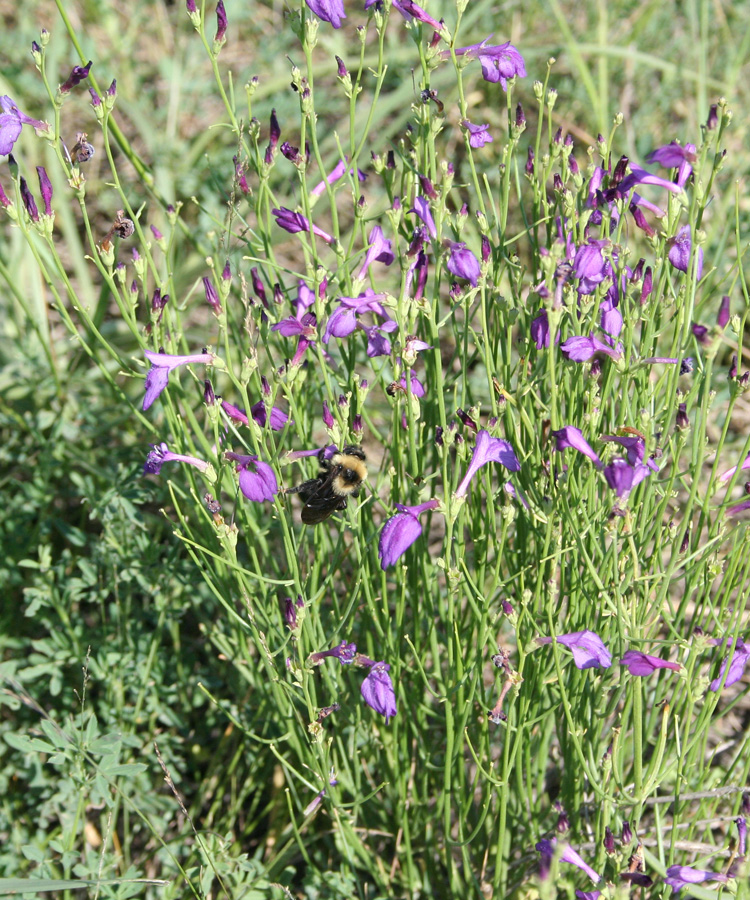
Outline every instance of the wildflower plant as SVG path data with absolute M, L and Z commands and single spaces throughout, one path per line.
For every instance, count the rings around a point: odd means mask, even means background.
M 8 234 L 27 248 L 56 323 L 81 349 L 75 362 L 107 390 L 129 466 L 125 483 L 139 494 L 138 528 L 155 535 L 189 591 L 190 611 L 160 605 L 148 665 L 173 672 L 180 688 L 161 713 L 140 717 L 150 680 L 133 689 L 138 714 L 125 723 L 114 763 L 92 736 L 45 745 L 15 731 L 9 744 L 20 754 L 49 753 L 80 780 L 80 809 L 93 809 L 108 865 L 119 866 L 120 830 L 143 818 L 129 857 L 133 879 L 147 872 L 179 884 L 176 894 L 311 888 L 327 896 L 510 896 L 521 890 L 612 897 L 615 885 L 741 884 L 745 856 L 695 860 L 689 840 L 728 848 L 750 779 L 747 727 L 736 727 L 733 709 L 747 707 L 749 535 L 746 333 L 749 295 L 742 270 L 741 197 L 729 232 L 719 211 L 732 114 L 724 99 L 705 109 L 693 130 L 630 137 L 628 121 L 618 113 L 595 139 L 559 116 L 554 66 L 507 32 L 499 15 L 486 30 L 467 2 L 314 0 L 259 9 L 273 20 L 275 67 L 238 73 L 236 7 L 187 2 L 183 15 L 192 55 L 203 54 L 216 92 L 200 126 L 204 177 L 154 178 L 155 161 L 138 148 L 126 85 L 98 56 L 59 72 L 58 56 L 78 45 L 74 23 L 37 37 L 31 49 L 41 91 L 35 106 L 0 97 L 0 198 Z M 305 527 L 295 487 L 304 482 L 304 496 L 333 497 L 328 519 Z M 63 874 L 87 875 L 83 830 L 61 853 Z M 350 494 L 337 487 L 350 448 L 362 447 L 367 478 L 348 472 Z M 45 878 L 54 861 L 33 849 L 13 874 Z M 395 68 L 414 73 L 414 96 L 396 105 Z M 106 640 L 89 651 L 96 678 L 111 678 Z M 181 755 L 180 741 L 191 740 L 210 774 L 204 781 Z M 69 680 L 87 644 L 79 635 L 64 658 Z M 175 726 L 184 710 L 198 710 L 195 741 Z M 182 632 L 193 635 L 199 666 L 180 656 Z M 566 840 L 555 839 L 556 804 L 566 812 Z M 166 776 L 169 808 L 149 796 Z M 180 810 L 167 842 L 158 820 Z M 636 850 L 613 842 L 626 826 Z M 67 629 L 72 610 L 54 607 Z M 0 272 L 14 291 L 7 260 Z

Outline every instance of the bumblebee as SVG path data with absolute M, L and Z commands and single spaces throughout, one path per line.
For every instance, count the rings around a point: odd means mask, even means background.
M 335 512 L 345 510 L 349 496 L 357 497 L 362 482 L 367 478 L 366 457 L 361 446 L 349 445 L 334 453 L 329 460 L 325 457 L 326 447 L 318 455 L 320 469 L 317 477 L 289 489 L 285 493 L 298 493 L 304 504 L 300 518 L 304 524 L 316 524 L 325 520 Z

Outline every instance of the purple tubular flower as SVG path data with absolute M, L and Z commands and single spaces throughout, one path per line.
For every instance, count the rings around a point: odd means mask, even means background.
M 371 231 L 368 237 L 368 241 L 369 245 L 362 265 L 357 276 L 359 278 L 364 278 L 373 262 L 378 261 L 390 266 L 394 260 L 394 255 L 391 241 L 385 238 L 381 227 L 376 225 Z
M 317 665 L 324 659 L 330 657 L 337 658 L 342 665 L 350 664 L 354 659 L 357 652 L 357 648 L 355 644 L 342 641 L 340 645 L 329 650 L 325 651 L 314 652 L 308 657 L 308 661 L 312 664 Z
M 526 72 L 523 58 L 517 49 L 508 42 L 500 45 L 487 45 L 492 36 L 490 35 L 480 43 L 454 49 L 456 56 L 466 56 L 479 59 L 482 67 L 482 73 L 485 80 L 494 83 L 500 83 L 503 89 L 507 91 L 507 81 L 516 76 L 525 77 Z M 444 51 L 439 55 L 444 59 L 450 58 L 450 51 Z
M 578 867 L 595 883 L 600 882 L 600 877 L 598 873 L 589 866 L 581 857 L 581 856 L 568 845 L 564 845 L 564 848 L 560 856 L 561 861 L 569 863 Z M 546 868 L 548 868 L 554 855 L 557 842 L 555 839 L 549 840 L 540 840 L 534 847 L 541 855 Z
M 674 141 L 668 145 L 658 148 L 649 155 L 647 162 L 652 163 L 656 162 L 666 168 L 679 168 L 676 182 L 681 188 L 686 184 L 697 158 L 695 145 L 688 143 L 684 147 Z
M 21 133 L 24 124 L 31 125 L 34 129 L 48 129 L 47 123 L 29 117 L 20 111 L 14 101 L 8 95 L 2 95 L 0 99 L 0 145 L 0 156 L 11 154 L 13 147 Z
M 602 301 L 600 305 L 601 318 L 600 322 L 602 330 L 611 337 L 616 338 L 620 335 L 623 327 L 623 318 L 618 308 L 619 297 L 615 296 L 610 296 L 612 292 L 612 287 L 606 297 Z
M 690 261 L 692 248 L 691 231 L 690 226 L 686 225 L 681 228 L 676 236 L 671 239 L 671 246 L 668 254 L 668 258 L 671 264 L 677 269 L 687 273 Z M 703 252 L 702 248 L 698 248 L 695 259 L 695 271 L 696 279 L 700 280 L 703 268 Z
M 152 449 L 147 456 L 143 472 L 144 474 L 159 474 L 163 464 L 167 462 L 182 462 L 196 467 L 201 471 L 205 472 L 208 468 L 210 464 L 203 460 L 190 456 L 170 452 L 166 443 L 162 442 L 160 445 L 151 445 Z
M 477 286 L 478 281 L 480 274 L 480 264 L 476 256 L 467 248 L 465 242 L 450 243 L 450 255 L 447 264 L 448 271 L 458 278 L 461 278 L 469 281 L 473 287 Z
M 645 453 L 645 441 L 641 438 L 637 436 L 631 436 L 603 435 L 599 438 L 605 442 L 614 442 L 619 444 L 626 450 L 628 463 L 634 467 L 643 462 Z M 652 471 L 657 472 L 659 471 L 658 467 L 652 459 L 647 459 L 646 464 Z
M 410 378 L 410 384 L 411 394 L 417 398 L 421 398 L 425 396 L 426 390 L 424 386 L 412 370 Z M 407 385 L 406 374 L 404 373 L 399 380 L 399 384 L 403 391 L 407 393 Z
M 469 132 L 469 141 L 470 147 L 477 149 L 482 148 L 486 143 L 493 142 L 493 138 L 489 131 L 489 124 L 479 125 L 474 124 L 464 118 L 461 123 L 464 128 Z
M 393 0 L 392 6 L 396 9 L 409 21 L 413 18 L 422 23 L 430 26 L 437 31 L 442 31 L 443 27 L 441 23 L 436 20 L 432 17 L 412 0 Z M 366 0 L 364 7 L 365 11 L 380 1 L 378 0 Z
M 669 662 L 657 657 L 651 656 L 636 650 L 628 650 L 620 661 L 620 665 L 624 665 L 628 668 L 631 675 L 636 676 L 649 676 L 655 671 L 660 668 L 668 668 L 677 671 L 681 669 L 680 663 Z
M 367 705 L 386 718 L 386 725 L 392 716 L 397 715 L 397 710 L 395 692 L 392 681 L 389 675 L 390 665 L 381 660 L 373 664 L 361 687 L 361 694 Z
M 722 299 L 717 317 L 717 326 L 722 329 L 725 328 L 729 321 L 730 317 L 730 297 L 726 294 Z
M 693 868 L 685 866 L 674 865 L 669 867 L 666 871 L 665 883 L 672 887 L 673 892 L 673 896 L 677 896 L 685 885 L 692 884 L 697 884 L 712 880 L 726 883 L 728 879 L 728 875 Z
M 519 471 L 521 466 L 511 445 L 508 441 L 490 436 L 489 432 L 484 429 L 478 432 L 474 451 L 466 473 L 455 493 L 460 497 L 465 495 L 472 479 L 480 467 L 490 462 L 498 462 L 505 466 L 509 471 Z
M 738 637 L 735 648 L 730 661 L 728 657 L 723 660 L 719 674 L 709 685 L 709 689 L 714 692 L 718 691 L 721 687 L 725 672 L 726 672 L 726 680 L 722 686 L 728 687 L 734 684 L 740 680 L 744 674 L 744 670 L 750 657 L 750 648 L 745 645 L 743 638 Z
M 427 228 L 433 240 L 437 238 L 437 232 L 435 223 L 430 209 L 428 200 L 420 195 L 416 197 L 413 207 L 408 212 L 415 213 L 422 221 Z
M 604 466 L 599 457 L 584 438 L 580 429 L 574 426 L 565 426 L 559 430 L 550 432 L 556 440 L 556 451 L 561 452 L 565 449 L 570 448 L 575 449 L 593 461 L 597 468 L 601 469 Z
M 730 480 L 734 475 L 738 468 L 736 465 L 720 475 L 717 479 L 721 482 L 724 483 Z M 745 459 L 739 467 L 740 470 L 750 469 L 750 454 L 749 452 Z
M 206 303 L 219 315 L 222 311 L 221 303 L 217 291 L 210 278 L 206 276 L 202 279 L 204 285 Z
M 340 305 L 331 314 L 324 330 L 323 343 L 327 344 L 332 336 L 340 338 L 351 335 L 358 325 L 357 316 L 367 313 L 373 313 L 385 321 L 379 327 L 381 331 L 389 333 L 397 329 L 397 323 L 390 317 L 380 301 L 384 298 L 384 294 L 377 294 L 369 288 L 355 298 L 345 297 L 340 298 Z
M 679 185 L 654 175 L 636 164 L 630 163 L 631 173 L 625 176 L 622 180 L 616 187 L 605 192 L 606 199 L 613 199 L 617 197 L 626 197 L 635 186 L 642 184 L 657 186 L 661 187 L 673 193 L 683 193 L 683 188 Z
M 379 542 L 379 553 L 382 569 L 386 570 L 389 566 L 394 565 L 406 551 L 420 536 L 422 532 L 422 527 L 418 517 L 425 511 L 437 508 L 439 501 L 434 499 L 417 506 L 408 506 L 397 504 L 398 513 L 386 521 L 381 531 Z
M 223 0 L 218 0 L 216 9 L 217 29 L 214 40 L 215 43 L 223 41 L 226 33 L 228 22 L 225 7 Z
M 559 346 L 563 353 L 569 360 L 576 362 L 588 361 L 597 353 L 602 353 L 615 360 L 619 360 L 622 356 L 622 344 L 617 344 L 614 348 L 591 335 L 587 336 L 574 336 L 569 338 Z
M 285 412 L 274 406 L 271 407 L 269 418 L 263 401 L 259 401 L 250 408 L 251 417 L 263 428 L 268 420 L 272 431 L 278 431 L 282 430 L 290 420 Z
M 747 835 L 747 825 L 745 817 L 740 816 L 734 820 L 738 830 L 738 841 L 737 856 L 743 859 L 746 853 Z
M 317 184 L 310 192 L 310 197 L 317 197 L 323 194 L 327 186 L 336 182 L 346 173 L 348 159 L 346 157 L 339 161 L 326 178 Z M 357 176 L 360 182 L 367 180 L 367 175 L 358 169 Z M 350 169 L 350 174 L 354 175 L 354 170 Z
M 45 215 L 52 216 L 53 214 L 51 203 L 53 192 L 51 183 L 44 167 L 38 165 L 37 170 L 41 195 L 44 206 Z
M 539 309 L 537 316 L 532 321 L 530 325 L 530 335 L 535 344 L 538 349 L 548 348 L 550 345 L 550 331 L 547 311 L 543 309 Z
M 88 77 L 90 69 L 92 65 L 92 61 L 90 61 L 84 66 L 74 66 L 68 78 L 64 83 L 60 85 L 59 89 L 61 93 L 67 93 L 75 86 Z
M 608 484 L 620 499 L 627 498 L 630 493 L 642 480 L 649 475 L 651 470 L 649 466 L 638 464 L 632 467 L 625 458 L 616 458 L 602 470 Z
M 185 364 L 202 364 L 211 365 L 215 358 L 214 354 L 208 352 L 186 355 L 174 355 L 146 350 L 145 355 L 151 366 L 145 380 L 145 394 L 142 408 L 145 412 L 153 403 L 167 386 L 170 373 L 173 369 Z
M 750 499 L 737 504 L 727 508 L 726 512 L 728 516 L 733 516 L 750 509 Z M 750 491 L 750 489 L 746 489 Z
M 39 215 L 37 206 L 34 198 L 29 188 L 25 178 L 21 176 L 19 181 L 20 193 L 25 208 L 30 218 L 35 222 L 39 222 Z
M 306 232 L 311 231 L 329 244 L 333 243 L 335 238 L 314 224 L 311 226 L 306 217 L 285 207 L 272 209 L 272 214 L 276 217 L 277 223 L 280 227 L 291 233 Z
M 336 29 L 340 28 L 342 24 L 342 20 L 346 18 L 344 7 L 343 0 L 305 0 L 306 4 L 312 12 L 322 20 L 331 24 Z
M 240 490 L 247 499 L 255 502 L 272 501 L 279 489 L 276 477 L 271 466 L 260 460 L 257 456 L 238 454 L 228 450 L 224 457 L 237 463 Z
M 578 669 L 583 670 L 590 668 L 609 668 L 612 662 L 611 655 L 601 639 L 597 634 L 589 630 L 584 630 L 577 632 L 561 635 L 555 638 L 556 642 L 562 644 L 570 649 L 573 655 L 574 664 Z M 537 643 L 542 644 L 552 643 L 553 637 L 542 637 L 537 639 Z
M 686 161 L 694 165 L 697 158 L 695 145 L 688 144 L 683 147 L 677 141 L 673 141 L 669 144 L 658 148 L 649 155 L 646 160 L 650 164 L 657 163 L 666 168 L 676 168 Z
M 610 244 L 607 240 L 593 240 L 577 249 L 574 261 L 574 269 L 576 277 L 580 280 L 579 293 L 584 294 L 594 293 L 597 285 L 603 281 L 610 273 L 610 263 L 602 256 L 602 249 Z

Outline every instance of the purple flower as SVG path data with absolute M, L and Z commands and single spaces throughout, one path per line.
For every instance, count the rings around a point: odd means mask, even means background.
M 44 204 L 45 215 L 52 216 L 53 214 L 51 203 L 53 192 L 51 183 L 44 167 L 36 166 L 37 170 L 41 196 Z
M 425 396 L 426 390 L 424 386 L 414 372 L 412 371 L 410 375 L 409 383 L 412 395 L 417 398 L 421 398 Z M 406 373 L 403 373 L 399 381 L 399 386 L 406 394 L 408 390 L 407 386 Z
M 186 355 L 176 355 L 145 350 L 145 355 L 151 366 L 145 380 L 145 394 L 142 408 L 145 412 L 154 402 L 168 385 L 170 371 L 182 365 L 191 364 L 204 364 L 209 365 L 213 364 L 215 357 L 213 353 L 208 352 Z
M 24 124 L 30 125 L 36 130 L 46 130 L 50 127 L 45 122 L 31 118 L 20 111 L 14 101 L 8 95 L 2 95 L 0 99 L 0 145 L 0 156 L 10 154 L 20 134 Z
M 630 465 L 626 459 L 620 458 L 614 458 L 610 464 L 603 469 L 603 473 L 608 484 L 620 499 L 626 498 L 635 487 L 650 474 L 650 468 L 642 464 Z
M 158 445 L 151 445 L 153 449 L 148 453 L 144 467 L 143 474 L 159 474 L 163 464 L 167 462 L 182 462 L 194 466 L 203 472 L 210 468 L 210 464 L 203 460 L 190 456 L 170 452 L 166 443 L 163 442 Z
M 737 856 L 743 859 L 746 853 L 747 835 L 747 826 L 746 819 L 742 816 L 740 816 L 734 820 L 738 830 L 738 837 Z
M 665 661 L 660 658 L 648 655 L 642 652 L 634 650 L 628 650 L 620 661 L 620 665 L 624 665 L 628 668 L 631 675 L 636 676 L 646 676 L 650 675 L 659 668 L 667 668 L 678 671 L 682 668 L 679 663 Z
M 417 196 L 414 203 L 414 207 L 409 210 L 410 213 L 415 213 L 422 221 L 427 228 L 432 238 L 437 239 L 437 232 L 435 223 L 430 209 L 428 200 L 421 196 Z
M 257 456 L 238 454 L 228 450 L 225 455 L 228 460 L 236 461 L 238 470 L 240 490 L 246 498 L 254 502 L 272 501 L 279 489 L 276 477 L 271 466 L 260 460 Z
M 721 301 L 719 311 L 717 315 L 717 326 L 722 329 L 726 327 L 730 319 L 730 298 L 728 295 L 724 295 Z
M 679 230 L 677 235 L 668 242 L 671 246 L 668 254 L 668 258 L 671 264 L 677 269 L 687 273 L 691 255 L 692 246 L 690 225 L 686 225 Z M 703 268 L 703 250 L 699 247 L 696 254 L 695 265 L 695 271 L 696 279 L 700 280 Z
M 697 160 L 696 146 L 689 143 L 683 146 L 674 141 L 667 145 L 663 146 L 652 152 L 647 158 L 647 162 L 659 164 L 666 168 L 678 168 L 678 174 L 676 182 L 680 187 L 685 185 L 692 171 L 693 166 Z
M 415 19 L 424 24 L 428 25 L 440 33 L 443 29 L 443 25 L 432 17 L 412 0 L 393 0 L 392 6 L 396 9 L 408 20 Z M 366 9 L 379 0 L 366 0 L 365 9 Z
M 602 353 L 617 361 L 622 357 L 623 347 L 619 342 L 614 348 L 591 335 L 587 336 L 574 336 L 569 338 L 559 346 L 563 353 L 569 360 L 576 362 L 588 361 L 597 353 Z
M 723 660 L 719 674 L 709 685 L 709 689 L 714 692 L 718 691 L 722 686 L 722 682 L 725 672 L 727 672 L 726 679 L 723 686 L 728 687 L 739 681 L 743 676 L 745 667 L 750 657 L 750 648 L 746 646 L 742 637 L 738 637 L 735 648 L 730 661 L 728 657 Z M 718 643 L 725 643 L 721 639 Z M 730 639 L 726 643 L 731 643 Z
M 736 515 L 744 511 L 750 509 L 750 500 L 747 500 L 727 508 L 726 513 L 731 516 Z
M 603 281 L 611 272 L 611 266 L 608 260 L 603 259 L 602 248 L 609 246 L 609 240 L 593 240 L 577 249 L 573 263 L 575 275 L 580 280 L 579 293 L 584 294 L 594 293 L 597 285 Z
M 244 425 L 249 425 L 249 419 L 244 410 L 237 407 L 222 399 L 221 404 L 222 408 L 229 418 Z M 281 410 L 275 407 L 271 407 L 270 422 L 270 426 L 272 430 L 277 431 L 282 430 L 289 420 L 287 415 Z M 262 427 L 266 426 L 267 416 L 265 405 L 263 401 L 259 401 L 251 407 L 250 411 L 252 418 Z
M 476 125 L 465 119 L 461 123 L 469 133 L 469 146 L 475 149 L 482 148 L 486 143 L 493 142 L 493 138 L 489 131 L 489 124 L 480 125 Z
M 734 466 L 720 475 L 717 479 L 721 482 L 724 483 L 730 480 L 734 475 L 738 467 Z M 745 459 L 740 466 L 740 470 L 750 469 L 750 454 L 749 452 Z
M 536 317 L 532 321 L 530 325 L 530 335 L 535 344 L 537 349 L 548 348 L 550 345 L 550 333 L 548 315 L 546 310 L 540 309 Z M 559 332 L 556 339 L 559 341 Z
M 225 7 L 223 0 L 218 0 L 216 9 L 217 29 L 214 40 L 215 44 L 224 41 L 228 23 Z
M 84 66 L 74 66 L 68 78 L 64 83 L 60 85 L 59 90 L 62 93 L 68 93 L 73 87 L 78 85 L 82 81 L 88 78 L 89 72 L 92 65 L 92 61 L 90 61 Z
M 283 430 L 287 423 L 293 424 L 285 413 L 279 408 L 272 406 L 270 412 L 270 420 L 269 422 L 271 430 L 276 431 Z M 250 412 L 253 419 L 262 427 L 266 426 L 267 417 L 267 413 L 265 405 L 263 401 L 259 401 L 250 408 Z
M 346 18 L 344 7 L 343 0 L 306 0 L 306 4 L 314 14 L 324 21 L 329 22 L 336 29 L 340 28 L 342 23 L 342 19 Z
M 271 209 L 276 219 L 279 226 L 291 233 L 306 232 L 311 231 L 325 241 L 330 244 L 334 242 L 335 238 L 317 226 L 313 224 L 312 227 L 306 217 L 285 207 Z
M 306 313 L 300 316 L 295 316 L 289 317 L 272 326 L 271 330 L 277 331 L 284 336 L 288 337 L 293 336 L 301 336 L 311 342 L 317 337 L 316 322 L 315 314 L 310 313 Z
M 454 49 L 456 56 L 466 56 L 479 59 L 482 67 L 482 73 L 485 80 L 494 83 L 500 83 L 503 89 L 507 91 L 507 81 L 516 76 L 525 77 L 526 72 L 523 58 L 517 49 L 508 42 L 500 45 L 489 46 L 487 42 L 492 38 L 490 34 L 485 40 L 480 43 Z M 450 59 L 450 51 L 444 51 L 440 54 L 443 59 Z
M 684 886 L 690 884 L 697 884 L 712 880 L 726 883 L 728 879 L 728 875 L 693 868 L 685 866 L 674 865 L 669 867 L 666 871 L 665 883 L 672 887 L 674 896 L 678 895 Z
M 467 492 L 469 484 L 480 467 L 490 462 L 498 462 L 505 466 L 509 471 L 519 471 L 521 466 L 511 445 L 508 441 L 490 436 L 489 432 L 484 429 L 478 432 L 474 451 L 466 473 L 455 493 L 459 497 L 464 496 Z
M 310 197 L 318 197 L 326 190 L 326 186 L 334 183 L 342 177 L 346 172 L 348 159 L 345 156 L 344 159 L 340 160 L 325 179 L 318 183 L 310 192 Z M 360 182 L 366 181 L 367 177 L 362 171 L 358 169 L 357 176 Z M 354 170 L 350 168 L 350 174 L 354 175 Z
M 343 640 L 339 646 L 326 651 L 322 651 L 311 653 L 307 660 L 312 664 L 317 666 L 324 658 L 332 657 L 337 658 L 342 665 L 350 664 L 355 658 L 357 650 L 355 643 L 348 643 Z
M 653 174 L 631 162 L 630 166 L 631 172 L 621 180 L 619 184 L 605 192 L 605 199 L 609 200 L 626 197 L 635 186 L 642 184 L 657 186 L 661 187 L 673 193 L 683 193 L 683 187 Z M 631 201 L 645 206 L 650 209 L 653 205 L 646 202 L 635 193 Z M 659 209 L 657 215 L 664 215 Z
M 696 148 L 693 144 L 688 144 L 683 147 L 677 141 L 673 141 L 669 144 L 658 148 L 649 155 L 646 160 L 650 164 L 657 163 L 666 168 L 676 168 L 686 161 L 692 164 L 696 162 L 697 157 L 696 152 Z
M 617 338 L 621 333 L 623 326 L 623 318 L 618 308 L 619 298 L 610 296 L 611 288 L 607 295 L 602 301 L 600 305 L 600 311 L 601 315 L 600 324 L 603 331 L 612 338 Z
M 379 554 L 383 571 L 395 563 L 420 536 L 422 532 L 422 527 L 418 517 L 427 510 L 434 509 L 439 505 L 439 501 L 434 499 L 417 506 L 408 506 L 397 504 L 398 513 L 386 521 L 381 531 L 379 542 Z
M 373 664 L 361 687 L 361 694 L 367 705 L 385 717 L 387 725 L 390 717 L 395 716 L 397 712 L 395 693 L 391 678 L 388 674 L 391 665 L 381 661 Z
M 380 226 L 375 225 L 371 231 L 368 238 L 369 245 L 362 265 L 356 278 L 365 278 L 371 264 L 375 261 L 381 262 L 388 266 L 392 264 L 394 260 L 394 256 L 391 241 L 386 239 Z
M 560 856 L 561 861 L 575 865 L 579 868 L 595 883 L 600 881 L 600 875 L 595 871 L 583 860 L 581 856 L 568 845 L 564 845 L 564 848 Z M 535 849 L 541 854 L 543 864 L 548 869 L 554 855 L 557 842 L 555 839 L 549 840 L 545 839 L 540 841 L 535 845 Z
M 202 280 L 204 285 L 205 297 L 207 304 L 213 309 L 216 314 L 220 314 L 222 310 L 221 304 L 218 293 L 209 276 L 205 276 Z
M 456 277 L 468 280 L 472 286 L 476 287 L 481 273 L 479 260 L 466 246 L 462 241 L 457 243 L 450 243 L 450 255 L 447 264 L 448 271 L 452 273 Z
M 369 331 L 358 322 L 358 316 L 368 313 L 375 314 L 385 321 L 378 327 L 382 332 L 391 333 L 397 329 L 397 324 L 386 311 L 381 302 L 385 295 L 376 293 L 369 288 L 354 298 L 344 297 L 340 298 L 339 305 L 331 314 L 324 330 L 323 343 L 328 344 L 331 337 L 343 338 L 351 335 L 358 326 Z M 371 331 L 367 337 L 372 340 Z
M 37 206 L 34 198 L 29 188 L 25 178 L 22 175 L 19 180 L 19 189 L 24 206 L 30 218 L 35 222 L 39 222 L 39 215 Z
M 573 654 L 574 664 L 578 669 L 583 670 L 590 668 L 607 668 L 611 666 L 611 655 L 599 636 L 590 630 L 581 631 L 558 636 L 553 640 L 569 648 Z M 538 644 L 548 644 L 552 642 L 553 637 L 541 637 L 536 639 Z
M 605 442 L 616 442 L 626 449 L 628 463 L 634 467 L 643 462 L 645 453 L 645 442 L 643 438 L 636 436 L 601 435 L 600 439 Z M 646 464 L 653 472 L 659 472 L 658 465 L 650 458 L 646 460 Z
M 565 449 L 570 448 L 575 449 L 593 461 L 597 467 L 601 469 L 603 465 L 599 457 L 583 437 L 581 430 L 574 426 L 565 426 L 559 430 L 550 432 L 556 440 L 556 451 L 561 452 Z

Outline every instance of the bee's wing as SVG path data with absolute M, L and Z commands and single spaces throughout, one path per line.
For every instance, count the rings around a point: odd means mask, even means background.
M 346 498 L 331 495 L 327 498 L 314 499 L 304 506 L 301 513 L 301 519 L 302 523 L 307 525 L 316 524 L 325 520 L 335 512 L 344 509 L 347 504 Z
M 345 509 L 347 504 L 346 497 L 337 496 L 333 491 L 332 484 L 338 472 L 338 467 L 334 467 L 331 471 L 325 473 L 313 480 L 302 484 L 298 492 L 304 503 L 301 516 L 303 524 L 316 524 L 326 519 L 336 511 Z

